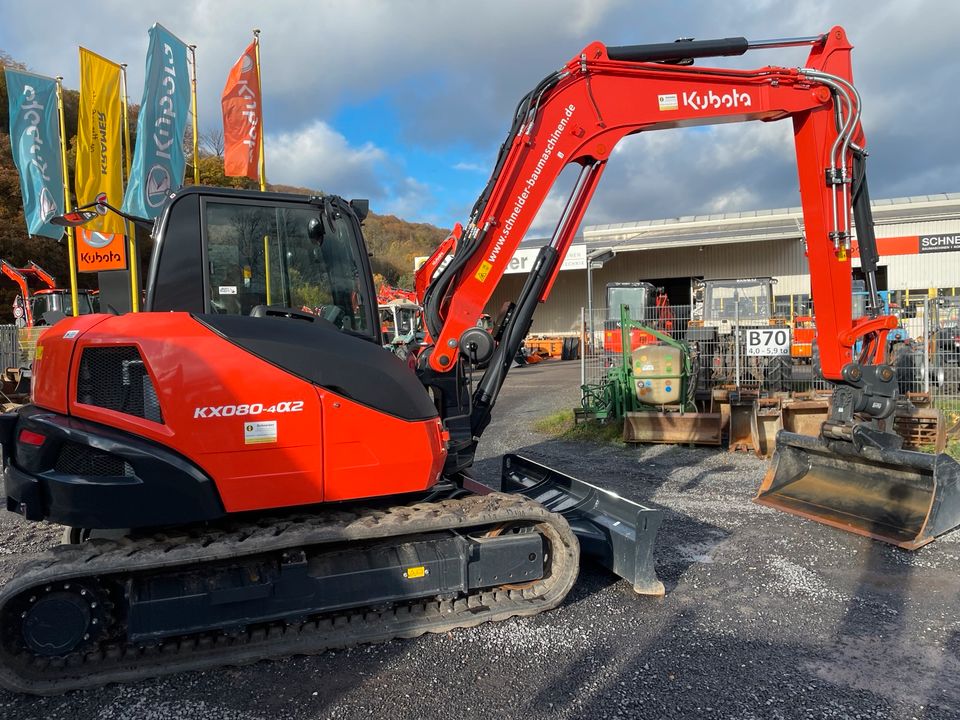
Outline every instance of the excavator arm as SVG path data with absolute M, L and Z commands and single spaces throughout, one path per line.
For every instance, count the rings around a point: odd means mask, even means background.
M 877 252 L 866 180 L 860 97 L 852 82 L 850 44 L 843 29 L 836 26 L 822 36 L 754 42 L 741 38 L 618 47 L 594 43 L 534 87 L 520 102 L 490 178 L 462 232 L 454 234 L 429 262 L 423 277 L 432 279 L 422 294 L 425 318 L 434 347 L 423 355 L 428 367 L 421 366 L 421 379 L 434 390 L 451 438 L 448 464 L 453 470 L 468 467 L 514 356 L 529 329 L 537 305 L 545 301 L 613 150 L 624 137 L 640 132 L 745 121 L 792 120 L 822 377 L 835 384 L 830 415 L 817 439 L 780 434 L 776 459 L 756 499 L 774 507 L 912 548 L 960 522 L 960 466 L 941 456 L 933 463 L 920 453 L 903 452 L 892 421 L 897 401 L 896 373 L 885 361 L 886 338 L 898 320 L 883 313 L 876 282 Z M 573 164 L 580 172 L 549 242 L 542 248 L 518 297 L 507 312 L 493 341 L 475 327 L 514 253 L 561 172 Z M 741 55 L 750 50 L 802 45 L 811 48 L 803 68 L 769 66 L 751 70 L 693 66 L 694 58 Z M 851 270 L 855 219 L 860 257 L 868 288 L 868 316 L 852 321 Z M 472 366 L 488 364 L 473 393 L 465 392 L 460 359 L 466 357 Z M 453 256 L 444 268 L 440 261 L 449 251 Z M 862 351 L 854 358 L 854 347 L 862 340 Z
M 517 302 L 511 324 L 483 381 L 476 405 L 492 405 L 517 346 L 527 332 L 535 305 L 546 300 L 568 249 L 615 146 L 625 137 L 639 132 L 733 122 L 792 120 L 813 294 L 817 306 L 820 355 L 823 376 L 832 381 L 849 382 L 842 370 L 852 362 L 852 350 L 858 339 L 867 335 L 873 356 L 858 365 L 883 362 L 884 336 L 897 319 L 879 316 L 879 300 L 869 321 L 854 327 L 851 318 L 851 248 L 855 197 L 866 197 L 866 183 L 862 175 L 864 138 L 860 123 L 860 98 L 851 81 L 850 44 L 842 28 L 836 27 L 825 34 L 809 38 L 753 42 L 740 38 L 620 47 L 591 44 L 522 99 L 490 179 L 457 241 L 452 261 L 435 276 L 423 296 L 427 325 L 436 344 L 428 362 L 435 373 L 449 372 L 465 352 L 464 341 L 495 290 L 513 254 L 561 172 L 569 165 L 579 166 L 579 176 L 549 243 L 544 247 Z M 752 70 L 699 67 L 688 64 L 695 57 L 744 54 L 748 49 L 808 45 L 811 49 L 804 68 L 767 66 Z M 869 246 L 861 236 L 860 255 L 871 257 Z

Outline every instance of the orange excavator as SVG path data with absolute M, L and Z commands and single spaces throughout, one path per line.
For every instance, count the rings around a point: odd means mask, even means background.
M 20 293 L 15 299 L 13 305 L 13 315 L 19 327 L 30 327 L 50 325 L 49 318 L 54 317 L 58 318 L 71 314 L 70 290 L 57 287 L 56 279 L 36 263 L 31 260 L 26 267 L 16 267 L 7 261 L 0 258 L 0 272 L 18 285 Z M 80 314 L 94 313 L 94 294 L 87 290 L 79 290 L 78 297 Z M 31 289 L 31 281 L 36 285 L 40 285 L 39 289 Z
M 71 525 L 75 543 L 43 556 L 0 589 L 0 684 L 20 692 L 45 693 L 433 632 L 546 611 L 560 604 L 575 581 L 580 555 L 595 558 L 644 593 L 661 594 L 651 555 L 661 514 L 514 454 L 504 457 L 499 493 L 470 478 L 474 455 L 537 306 L 546 299 L 615 144 L 633 133 L 722 122 L 792 120 L 824 376 L 836 383 L 833 413 L 820 438 L 780 437 L 789 476 L 777 472 L 761 493 L 765 501 L 803 503 L 806 492 L 849 497 L 853 475 L 863 489 L 890 488 L 891 462 L 900 481 L 923 487 L 956 471 L 941 457 L 901 452 L 884 424 L 896 401 L 896 378 L 883 357 L 885 335 L 895 324 L 874 301 L 868 317 L 854 324 L 850 310 L 852 216 L 856 216 L 861 262 L 869 280 L 874 274 L 859 98 L 851 82 L 850 43 L 837 26 L 821 36 L 758 42 L 737 38 L 619 47 L 592 43 L 521 99 L 490 178 L 464 227 L 458 227 L 426 265 L 418 296 L 432 344 L 419 355 L 415 374 L 381 347 L 375 290 L 361 230 L 366 201 L 189 187 L 172 194 L 156 223 L 145 314 L 71 317 L 39 340 L 32 404 L 0 419 L 8 508 L 27 519 Z M 493 336 L 476 324 L 518 245 L 559 174 L 569 164 L 581 171 L 554 232 Z M 694 59 L 790 45 L 810 47 L 805 67 L 744 70 L 694 66 Z M 939 515 L 931 533 L 956 523 L 956 475 L 949 496 L 932 492 Z M 80 224 L 97 212 L 80 208 L 62 221 Z M 269 268 L 273 305 L 266 304 L 266 272 L 240 273 Z M 877 491 L 889 508 L 901 495 Z M 294 309 L 321 306 L 319 315 Z

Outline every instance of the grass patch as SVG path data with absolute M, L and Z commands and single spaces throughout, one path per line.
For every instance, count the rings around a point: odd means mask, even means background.
M 947 442 L 945 449 L 945 453 L 957 460 L 960 461 L 960 439 L 952 439 Z
M 572 410 L 561 410 L 537 420 L 533 423 L 533 429 L 537 432 L 552 436 L 557 439 L 604 444 L 623 444 L 622 438 L 623 428 L 622 421 L 614 421 L 603 423 L 596 421 L 591 421 L 575 424 Z

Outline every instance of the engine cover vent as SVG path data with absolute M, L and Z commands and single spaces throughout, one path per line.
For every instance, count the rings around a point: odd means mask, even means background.
M 67 441 L 62 444 L 54 468 L 55 472 L 83 476 L 119 476 L 134 477 L 134 472 L 132 466 L 122 458 L 112 454 L 96 450 L 90 447 Z
M 113 346 L 109 347 L 88 347 L 83 350 L 79 371 L 77 395 L 77 402 L 107 409 L 142 418 L 159 423 L 164 422 L 156 392 L 139 351 L 135 346 Z

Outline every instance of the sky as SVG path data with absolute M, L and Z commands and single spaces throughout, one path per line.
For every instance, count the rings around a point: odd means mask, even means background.
M 452 0 L 232 0 L 202 0 L 137 3 L 127 0 L 0 0 L 0 48 L 39 74 L 63 75 L 68 87 L 78 88 L 78 45 L 128 65 L 130 98 L 137 103 L 142 92 L 148 27 L 158 21 L 189 44 L 197 44 L 200 133 L 221 127 L 220 97 L 228 70 L 260 28 L 268 181 L 370 199 L 372 211 L 445 227 L 465 219 L 486 181 L 518 100 L 539 81 L 595 40 L 614 45 L 744 36 L 751 40 L 816 35 L 842 24 L 853 44 L 854 79 L 863 97 L 863 125 L 868 139 L 870 195 L 875 199 L 960 191 L 960 145 L 958 138 L 960 59 L 955 50 L 960 4 L 946 0 L 727 0 L 714 2 L 623 0 L 487 0 L 481 3 Z M 588 225 L 799 205 L 791 126 L 788 122 L 727 125 L 641 134 L 625 139 L 615 150 L 583 223 Z M 745 57 L 697 62 L 743 68 L 803 64 L 806 48 L 749 52 Z M 548 234 L 561 205 L 564 176 L 530 232 Z

